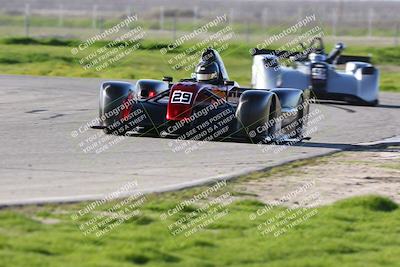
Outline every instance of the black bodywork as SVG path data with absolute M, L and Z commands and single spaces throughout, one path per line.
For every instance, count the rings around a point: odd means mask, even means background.
M 132 83 L 111 81 L 103 83 L 100 89 L 100 124 L 92 127 L 98 129 L 103 129 L 106 133 L 119 134 L 137 134 L 149 136 L 172 137 L 183 139 L 207 140 L 236 139 L 257 141 L 262 140 L 272 141 L 284 137 L 302 138 L 306 122 L 301 118 L 308 114 L 308 106 L 309 92 L 296 89 L 284 88 L 265 90 L 238 87 L 236 83 L 225 79 L 221 85 L 203 83 L 188 79 L 173 83 L 171 78 L 165 77 L 162 81 L 150 80 L 139 80 L 134 87 Z M 216 62 L 221 61 L 222 68 L 225 68 L 218 54 L 215 58 Z M 287 130 L 286 127 L 295 122 L 299 123 Z

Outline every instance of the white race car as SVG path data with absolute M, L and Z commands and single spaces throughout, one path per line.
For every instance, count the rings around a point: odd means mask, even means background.
M 370 63 L 370 57 L 341 55 L 345 47 L 342 43 L 338 43 L 329 55 L 325 53 L 324 46 L 321 38 L 314 38 L 309 47 L 303 45 L 304 51 L 298 52 L 262 49 L 253 49 L 252 82 L 252 87 L 259 89 L 268 89 L 280 87 L 284 88 L 311 89 L 311 91 L 317 98 L 325 100 L 335 100 L 344 101 L 352 104 L 367 105 L 378 105 L 379 77 L 379 70 Z M 336 70 L 338 64 L 345 64 L 345 70 Z M 283 61 L 289 61 L 291 65 L 285 66 L 281 65 Z

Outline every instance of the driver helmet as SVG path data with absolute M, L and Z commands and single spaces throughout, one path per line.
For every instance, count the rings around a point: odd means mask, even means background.
M 213 84 L 218 84 L 220 73 L 220 71 L 217 63 L 215 62 L 200 62 L 196 67 L 195 72 L 196 76 L 196 80 L 199 82 L 203 82 Z
M 309 56 L 310 61 L 313 62 L 325 62 L 326 58 L 327 57 L 323 54 L 315 53 L 311 53 Z

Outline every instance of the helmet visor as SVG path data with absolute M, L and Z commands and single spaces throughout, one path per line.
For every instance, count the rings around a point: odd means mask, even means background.
M 196 77 L 198 81 L 207 81 L 215 79 L 219 76 L 218 75 L 215 71 L 214 73 L 210 73 L 204 74 L 200 73 L 196 73 Z

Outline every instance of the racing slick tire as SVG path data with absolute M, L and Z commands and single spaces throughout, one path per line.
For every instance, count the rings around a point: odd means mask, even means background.
M 121 120 L 121 116 L 124 112 L 129 113 L 129 110 L 134 100 L 135 89 L 133 85 L 129 83 L 125 82 L 117 82 L 112 81 L 108 82 L 105 82 L 101 85 L 100 92 L 99 115 L 101 119 L 101 123 L 104 127 L 103 131 L 107 134 L 121 135 L 125 135 L 127 130 L 125 127 L 123 120 Z
M 273 137 L 277 129 L 277 125 L 274 119 L 280 115 L 280 105 L 279 100 L 275 93 L 264 90 L 246 90 L 240 97 L 236 112 L 236 116 L 238 123 L 238 129 L 244 133 L 251 142 L 269 142 L 273 141 Z

